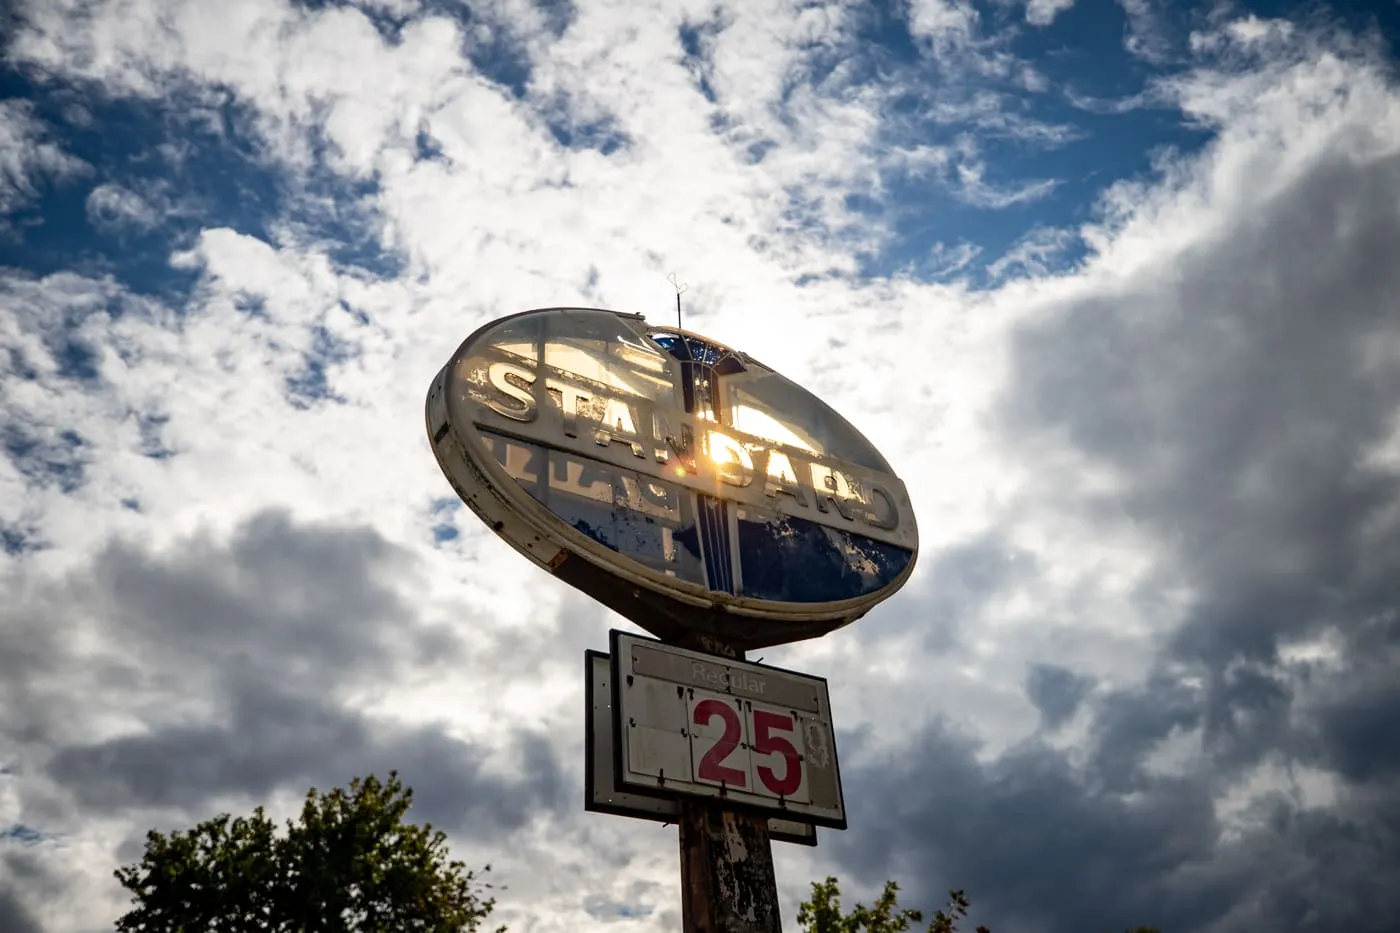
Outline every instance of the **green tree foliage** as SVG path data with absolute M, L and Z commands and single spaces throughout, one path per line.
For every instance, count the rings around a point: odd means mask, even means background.
M 800 905 L 797 920 L 804 933 L 901 933 L 910 929 L 910 925 L 922 923 L 924 914 L 918 910 L 899 907 L 897 903 L 898 884 L 888 880 L 882 893 L 870 909 L 857 903 L 851 913 L 842 915 L 839 887 L 836 877 L 828 877 L 824 881 L 812 883 L 812 899 Z M 956 933 L 958 921 L 966 917 L 969 903 L 962 890 L 951 890 L 946 908 L 936 911 L 927 928 L 928 933 Z M 979 926 L 976 933 L 989 933 L 988 928 Z
M 910 925 L 922 923 L 922 911 L 899 907 L 897 902 L 898 884 L 888 880 L 881 895 L 871 909 L 859 904 L 848 914 L 842 914 L 838 880 L 828 876 L 824 881 L 812 883 L 812 899 L 800 905 L 797 919 L 803 933 L 901 933 L 910 929 Z M 926 933 L 957 933 L 958 923 L 966 918 L 970 902 L 962 890 L 950 890 L 946 907 L 935 912 Z M 1159 933 L 1156 927 L 1138 926 L 1124 933 Z M 975 933 L 991 933 L 986 926 L 978 926 Z
M 491 888 L 457 861 L 448 861 L 444 832 L 403 822 L 413 796 L 393 771 L 383 784 L 372 776 L 351 781 L 349 790 L 309 791 L 297 822 L 289 821 L 281 835 L 260 806 L 248 817 L 218 816 L 184 832 L 149 832 L 142 861 L 117 870 L 116 877 L 132 894 L 134 906 L 116 923 L 119 933 L 214 933 L 220 931 L 295 933 L 369 933 L 411 931 L 426 933 L 473 933 L 493 911 L 495 900 L 482 895 Z

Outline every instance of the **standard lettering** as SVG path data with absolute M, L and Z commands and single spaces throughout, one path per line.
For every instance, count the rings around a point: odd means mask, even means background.
M 708 435 L 708 453 L 720 480 L 731 485 L 742 487 L 750 485 L 755 477 L 754 463 L 750 452 L 742 443 L 726 434 L 712 430 Z
M 849 481 L 845 475 L 823 464 L 813 462 L 810 467 L 816 507 L 823 512 L 829 511 L 828 502 L 845 520 L 852 520 L 853 514 L 850 504 L 854 498 Z
M 494 362 L 488 368 L 488 380 L 491 386 L 503 395 L 516 401 L 515 406 L 498 399 L 486 400 L 487 407 L 498 414 L 514 420 L 527 423 L 535 419 L 538 412 L 530 386 L 534 383 L 535 377 L 533 373 L 521 367 L 506 362 Z
M 817 522 L 897 531 L 904 522 L 898 498 L 873 476 L 824 463 L 808 452 L 767 444 L 732 427 L 657 407 L 654 400 L 607 395 L 551 375 L 539 386 L 534 371 L 516 362 L 492 361 L 486 364 L 486 380 L 494 394 L 483 403 L 499 416 L 525 423 L 537 420 L 539 404 L 549 404 L 559 412 L 563 433 L 570 438 L 589 438 L 601 449 L 622 443 L 632 454 L 641 472 L 678 477 L 686 485 L 723 496 L 713 485 L 761 489 L 764 500 L 790 514 L 809 514 Z

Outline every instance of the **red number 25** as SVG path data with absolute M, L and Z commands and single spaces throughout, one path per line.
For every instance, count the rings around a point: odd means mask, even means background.
M 717 716 L 722 719 L 724 728 L 723 734 L 702 757 L 698 770 L 698 776 L 704 780 L 719 782 L 739 788 L 747 788 L 747 775 L 745 771 L 726 766 L 724 762 L 739 746 L 742 733 L 742 725 L 736 710 L 725 702 L 715 699 L 704 699 L 694 707 L 693 718 L 696 725 L 706 725 Z
M 753 710 L 753 752 L 760 755 L 778 754 L 784 761 L 781 777 L 771 766 L 759 765 L 756 770 L 758 778 L 767 790 L 777 796 L 790 797 L 802 784 L 802 763 L 796 748 L 786 739 L 773 732 L 794 732 L 795 724 L 791 716 L 764 710 Z M 693 716 L 696 725 L 706 725 L 717 716 L 723 721 L 724 733 L 701 758 L 697 774 L 701 779 L 723 783 L 741 789 L 747 786 L 747 771 L 727 766 L 724 762 L 738 749 L 742 735 L 742 724 L 737 711 L 728 703 L 715 699 L 706 699 L 695 705 Z
M 796 748 L 785 738 L 773 735 L 772 731 L 793 732 L 795 725 L 792 716 L 763 710 L 753 710 L 754 735 L 752 748 L 756 754 L 780 754 L 784 760 L 783 774 L 780 778 L 771 767 L 760 765 L 756 768 L 759 779 L 769 791 L 779 796 L 791 796 L 801 786 L 802 774 L 802 763 Z

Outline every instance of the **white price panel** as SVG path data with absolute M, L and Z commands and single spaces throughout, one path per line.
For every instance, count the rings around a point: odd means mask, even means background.
M 845 819 L 826 682 L 821 678 L 671 647 L 655 641 L 614 631 L 613 646 L 617 765 L 614 777 L 617 791 L 672 797 L 718 797 L 747 807 L 782 813 L 789 819 L 844 829 Z

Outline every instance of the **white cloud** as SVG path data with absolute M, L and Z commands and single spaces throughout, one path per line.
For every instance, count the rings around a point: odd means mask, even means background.
M 953 176 L 953 191 L 959 199 L 973 206 L 998 209 L 1035 201 L 1051 193 L 1059 182 L 1053 179 L 1043 179 L 1002 186 L 985 181 L 986 166 L 982 159 L 975 156 L 955 166 Z
M 897 601 L 833 637 L 772 652 L 768 659 L 830 676 L 842 727 L 870 732 L 869 750 L 908 749 L 925 719 L 950 716 L 984 740 L 981 763 L 1020 747 L 1038 724 L 1021 682 L 1028 663 L 1059 664 L 1099 679 L 1102 693 L 1142 682 L 1190 606 L 1196 580 L 1162 581 L 1173 532 L 1121 511 L 1129 478 L 1063 438 L 1008 438 L 994 426 L 997 403 L 1016 378 L 1010 351 L 1022 326 L 1117 302 L 1135 282 L 1133 315 L 1170 321 L 1181 312 L 1149 298 L 1189 267 L 1205 281 L 1222 270 L 1180 261 L 1209 251 L 1270 205 L 1302 196 L 1310 170 L 1333 158 L 1368 167 L 1400 150 L 1400 106 L 1378 63 L 1249 23 L 1202 36 L 1196 68 L 1159 83 L 1154 93 L 1214 135 L 1201 154 L 1164 159 L 1152 174 L 1108 188 L 1086 238 L 1090 255 L 1071 271 L 1053 261 L 1076 233 L 1036 228 L 987 268 L 998 287 L 975 293 L 957 275 L 979 256 L 971 239 L 930 248 L 930 266 L 953 283 L 857 277 L 853 255 L 890 234 L 849 207 L 846 196 L 901 197 L 880 188 L 887 169 L 948 185 L 965 202 L 990 209 L 1035 204 L 1056 182 L 1005 177 L 975 137 L 889 147 L 888 93 L 840 63 L 857 33 L 850 7 L 747 4 L 722 11 L 701 40 L 710 101 L 681 53 L 679 26 L 712 23 L 710 5 L 581 4 L 561 35 L 533 8 L 502 6 L 488 28 L 518 43 L 531 75 L 519 97 L 462 57 L 482 34 L 445 17 L 421 17 L 388 42 L 359 10 L 310 10 L 270 1 L 220 5 L 148 2 L 114 5 L 38 4 L 12 53 L 63 76 L 96 78 L 114 94 L 225 93 L 255 114 L 255 129 L 294 206 L 309 169 L 373 184 L 357 205 L 406 269 L 392 277 L 345 269 L 289 216 L 261 236 L 214 221 L 171 262 L 197 279 L 192 295 L 172 305 L 135 295 L 119 281 L 74 272 L 4 279 L 0 342 L 6 426 L 32 437 L 51 467 L 81 469 L 81 484 L 66 494 L 49 473 L 0 458 L 0 521 L 52 547 L 0 559 L 27 607 L 62 609 L 79 639 L 58 649 L 46 690 L 90 699 L 62 728 L 74 743 L 157 732 L 174 716 L 202 725 L 232 714 L 197 653 L 159 655 L 131 687 L 101 672 L 130 672 L 120 637 L 135 615 L 114 616 L 76 585 L 119 536 L 130 560 L 207 580 L 196 559 L 235 553 L 252 517 L 283 508 L 298 541 L 333 521 L 383 541 L 404 631 L 439 633 L 455 665 L 401 663 L 337 684 L 337 715 L 369 717 L 368 735 L 429 726 L 474 746 L 496 771 L 519 766 L 518 724 L 548 734 L 563 768 L 565 809 L 542 807 L 502 841 L 463 830 L 455 840 L 467 861 L 495 861 L 508 923 L 542 931 L 588 928 L 600 897 L 654 908 L 633 929 L 675 926 L 673 831 L 578 812 L 578 655 L 619 621 L 538 574 L 459 509 L 457 540 L 434 546 L 435 500 L 451 498 L 422 437 L 421 397 L 453 346 L 485 319 L 527 307 L 584 302 L 670 318 L 669 270 L 681 271 L 691 326 L 752 352 L 826 396 L 884 449 L 914 490 L 925 548 L 917 576 Z M 156 818 L 178 821 L 189 814 L 141 811 L 87 823 L 72 790 L 46 774 L 48 749 L 5 737 L 4 750 L 35 764 L 7 781 L 5 805 L 33 825 L 62 824 L 82 858 L 51 858 L 73 906 L 53 907 L 53 930 L 100 924 L 121 906 L 108 876 L 117 845 Z M 915 5 L 910 26 L 933 43 L 969 42 L 979 24 L 970 5 Z M 310 597 L 262 564 L 243 606 L 253 622 Z M 158 199 L 104 184 L 88 198 L 96 215 L 146 223 Z M 779 852 L 789 901 L 843 849 L 827 845 L 813 853 Z M 559 143 L 551 129 L 605 126 L 619 141 L 615 151 Z M 943 114 L 958 127 L 1006 114 L 995 95 Z M 334 399 L 298 399 L 288 388 L 314 362 Z M 65 339 L 89 346 L 93 376 L 72 374 Z M 1087 708 L 1073 721 L 1088 737 L 1103 713 Z M 417 157 L 420 131 L 441 155 Z M 318 133 L 333 146 L 318 166 Z M 232 807 L 256 796 L 227 792 Z
M 1027 22 L 1037 26 L 1049 26 L 1059 14 L 1073 7 L 1075 0 L 1027 0 L 1025 17 Z
M 103 183 L 94 188 L 86 198 L 86 210 L 89 220 L 95 227 L 108 231 L 119 231 L 130 228 L 138 230 L 150 229 L 160 223 L 160 216 L 156 209 L 135 191 L 113 183 Z
M 1159 107 L 1164 105 L 1160 95 L 1156 93 L 1153 85 L 1143 91 L 1115 99 L 1105 99 L 1082 94 L 1068 87 L 1064 92 L 1066 100 L 1076 108 L 1090 113 L 1118 115 L 1151 107 Z
M 1400 144 L 1400 103 L 1376 60 L 1363 47 L 1341 46 L 1355 57 L 1343 62 L 1332 48 L 1307 37 L 1276 54 L 1242 60 L 1231 52 L 1218 59 L 1205 58 L 1193 70 L 1159 81 L 1158 93 L 1175 104 L 1188 119 L 1217 134 L 1201 154 L 1190 158 L 1166 156 L 1157 164 L 1158 176 L 1150 181 L 1117 183 L 1104 190 L 1101 223 L 1085 229 L 1086 240 L 1102 253 L 1102 262 L 1127 274 L 1174 243 L 1180 248 L 1215 234 L 1213 226 L 1250 211 L 1273 194 L 1296 183 L 1303 173 L 1337 147 L 1355 159 L 1372 160 Z M 1212 39 L 1205 47 L 1222 47 Z
M 33 114 L 31 106 L 24 100 L 11 99 L 0 101 L 0 231 L 7 223 L 6 216 L 32 204 L 46 183 L 64 181 L 85 173 L 89 168 L 86 163 L 66 152 L 51 140 L 48 128 Z
M 1282 19 L 1265 19 L 1252 14 L 1226 22 L 1223 28 L 1204 31 L 1193 31 L 1189 37 L 1189 43 L 1192 51 L 1197 53 L 1216 52 L 1231 44 L 1245 48 L 1269 45 L 1276 51 L 1285 50 L 1289 41 L 1295 37 L 1296 29 L 1290 21 Z
M 1166 62 L 1171 55 L 1173 39 L 1159 0 L 1117 0 L 1127 19 L 1124 43 L 1125 49 L 1131 54 L 1148 62 L 1160 64 Z
M 909 5 L 909 26 L 911 34 L 918 38 L 929 39 L 936 47 L 965 43 L 972 37 L 980 18 L 974 6 L 965 0 L 914 0 Z
M 934 244 L 930 251 L 931 268 L 927 274 L 931 278 L 943 278 L 954 275 L 969 266 L 982 252 L 982 248 L 965 240 L 951 246 L 939 242 Z
M 1039 278 L 1047 276 L 1059 271 L 1055 261 L 1077 241 L 1078 235 L 1072 230 L 1042 227 L 1033 229 L 1018 240 L 1007 252 L 987 266 L 987 272 L 993 279 L 999 279 L 1013 273 Z

